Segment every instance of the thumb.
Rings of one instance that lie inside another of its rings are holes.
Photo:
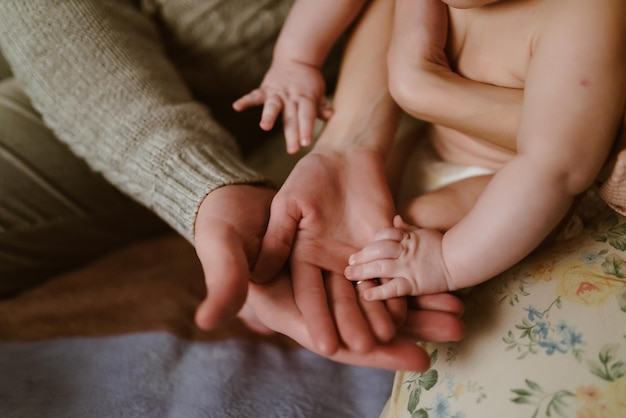
[[[274,199],[270,213],[270,217],[266,232],[263,238],[259,255],[252,274],[252,280],[257,283],[266,283],[274,279],[284,266],[291,252],[299,222],[301,218],[301,213],[296,205],[289,205],[280,200]]]
[[[222,233],[217,232],[203,242],[201,246],[197,245],[196,250],[203,269],[207,291],[207,295],[196,311],[195,320],[197,325],[202,329],[212,329],[222,325],[233,318],[243,305],[246,299],[250,274],[248,261],[241,241],[233,231],[226,231]]]

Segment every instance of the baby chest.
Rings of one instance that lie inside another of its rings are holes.
[[[512,88],[523,88],[536,30],[536,11],[528,6],[532,1],[508,1],[501,4],[497,3],[492,6],[463,10],[450,8],[450,26],[447,52],[450,63],[454,70],[464,77],[477,81]]]

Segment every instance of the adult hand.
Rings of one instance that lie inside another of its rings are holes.
[[[209,329],[219,326],[235,316],[245,302],[251,270],[257,257],[264,232],[268,222],[270,203],[276,191],[267,187],[244,185],[228,185],[217,189],[208,194],[201,205],[196,219],[195,240],[195,247],[204,272],[207,289],[207,296],[196,311],[196,323],[200,328]]]
[[[341,339],[351,351],[366,352],[374,347],[376,340],[387,341],[393,337],[398,324],[404,320],[406,308],[404,299],[366,302],[359,298],[353,285],[342,276],[349,254],[369,242],[379,228],[390,225],[394,210],[393,203],[385,177],[383,159],[380,153],[367,149],[350,148],[343,151],[318,146],[300,160],[272,202],[271,216],[253,277],[255,281],[263,283],[273,279],[289,258],[295,301],[317,352],[332,356],[339,348]],[[325,280],[330,282],[325,288]]]
[[[291,281],[284,271],[277,279],[265,284],[251,284],[246,305],[240,313],[240,318],[249,326],[257,331],[269,328],[290,337],[304,347],[332,360],[347,364],[393,370],[425,371],[429,366],[430,360],[427,352],[414,342],[419,341],[442,342],[457,341],[463,338],[465,329],[460,317],[463,311],[463,305],[459,299],[450,294],[429,295],[413,298],[405,323],[399,330],[399,334],[386,344],[378,343],[366,353],[351,350],[345,346],[339,347],[337,351],[331,354],[319,350],[315,338],[306,330],[304,314],[296,303]],[[326,283],[330,286],[345,282],[344,278],[336,275]]]

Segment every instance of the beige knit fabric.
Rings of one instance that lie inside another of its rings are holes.
[[[47,124],[61,140],[118,188],[153,210],[189,240],[193,241],[193,228],[198,206],[207,193],[225,184],[262,182],[265,178],[243,165],[234,138],[210,113],[225,114],[233,99],[258,83],[269,63],[272,45],[291,2],[287,0],[141,0],[3,0],[0,4],[0,46],[14,72]]]

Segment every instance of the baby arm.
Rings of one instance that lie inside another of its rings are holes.
[[[271,130],[282,111],[287,152],[296,153],[301,146],[308,146],[312,142],[314,123],[317,117],[327,120],[333,112],[326,107],[325,92],[325,84],[320,69],[331,48],[341,34],[355,18],[365,3],[365,0],[298,0],[294,4],[286,20],[276,45],[272,63],[263,80],[260,87],[245,95],[233,103],[233,108],[238,111],[254,106],[263,105],[260,127],[265,130]]]
[[[536,248],[566,215],[576,195],[585,191],[593,182],[605,161],[615,139],[626,101],[626,6],[623,2],[613,1],[591,4],[584,0],[552,3],[540,25],[526,77],[524,99],[517,136],[518,155],[496,174],[468,215],[443,236],[442,251],[452,288],[462,288],[488,280],[516,263]]]
[[[537,247],[565,216],[576,196],[588,188],[596,177],[610,150],[623,114],[626,97],[626,36],[625,32],[626,6],[621,2],[606,2],[600,8],[580,0],[552,6],[559,9],[559,19],[546,19],[535,45],[526,80],[524,101],[517,137],[519,153],[495,175],[470,212],[456,225],[441,236],[435,231],[417,229],[416,249],[409,247],[416,260],[403,264],[412,266],[413,287],[395,285],[398,292],[409,291],[423,293],[440,290],[439,285],[451,290],[468,287],[490,279],[513,265]],[[370,246],[369,253],[359,255],[368,263],[347,267],[346,276],[353,280],[391,276],[409,276],[401,265],[398,249],[381,250],[383,244],[378,242],[377,247]],[[385,257],[399,259],[391,264]],[[388,297],[378,293],[375,297]]]
[[[397,103],[407,113],[420,120],[454,129],[466,135],[477,138],[487,138],[488,142],[515,151],[515,134],[518,124],[523,94],[521,89],[507,88],[479,82],[465,78],[452,70],[445,52],[448,39],[448,17],[447,6],[440,0],[396,0],[393,34],[388,53],[389,81],[390,92]]]

